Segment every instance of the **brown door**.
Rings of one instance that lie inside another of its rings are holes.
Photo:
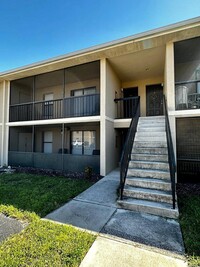
[[[160,83],[156,85],[154,85],[146,86],[146,115],[149,116],[156,116],[163,115],[163,88]]]

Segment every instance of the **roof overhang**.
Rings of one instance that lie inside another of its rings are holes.
[[[138,34],[100,45],[94,46],[87,49],[81,50],[61,56],[52,58],[47,60],[28,65],[18,68],[4,72],[0,72],[0,80],[12,80],[39,74],[73,66],[102,59],[103,58],[111,59],[117,57],[141,51],[148,49],[165,46],[166,43],[179,41],[200,36],[200,17],[196,18],[169,25],[164,27]]]

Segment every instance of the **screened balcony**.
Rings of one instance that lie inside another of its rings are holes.
[[[31,103],[10,105],[10,122],[20,121],[41,120],[53,119],[64,118],[77,117],[92,116],[96,116],[100,114],[100,94],[91,94],[93,95],[88,95],[73,97],[66,98],[62,99],[47,101],[40,101]]]
[[[9,138],[9,148],[8,159],[9,165],[14,166],[31,167],[57,170],[72,171],[74,172],[79,171],[83,172],[86,166],[91,166],[94,172],[99,173],[100,169],[100,128],[98,123],[87,123],[83,124],[65,124],[51,125],[29,126],[24,126],[10,127]]]
[[[200,109],[200,49],[199,51],[200,43],[200,38],[195,38],[175,43],[175,52],[174,50],[175,56],[175,104],[176,110]]]
[[[93,62],[68,68],[42,74],[21,79],[12,81],[10,91],[10,122],[20,121],[41,120],[76,117],[95,116],[100,114],[100,68],[99,61]]]

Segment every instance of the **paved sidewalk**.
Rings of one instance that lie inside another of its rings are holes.
[[[179,224],[177,221],[143,213],[135,212],[121,209],[117,205],[117,191],[119,184],[119,171],[115,170],[88,189],[60,208],[49,214],[45,218],[55,221],[68,224],[88,230],[97,232],[99,235],[81,264],[81,267],[86,267],[91,266],[100,267],[125,266],[130,267],[134,266],[141,267],[146,266],[151,267],[164,266],[187,266],[184,260],[184,248]]]

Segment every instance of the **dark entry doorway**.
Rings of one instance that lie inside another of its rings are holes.
[[[130,118],[134,116],[136,108],[137,103],[138,91],[138,87],[133,87],[129,88],[124,88],[123,91],[123,97],[124,99],[123,104],[124,114],[124,118]]]
[[[157,85],[152,85],[146,86],[146,115],[149,116],[156,116],[163,115],[163,88],[161,84],[155,84]]]
[[[123,90],[123,94],[124,98],[133,97],[137,97],[138,95],[138,87],[132,87],[130,88],[124,88]]]
[[[200,117],[194,118],[176,118],[176,134],[177,154],[177,182],[193,182],[200,183]]]

